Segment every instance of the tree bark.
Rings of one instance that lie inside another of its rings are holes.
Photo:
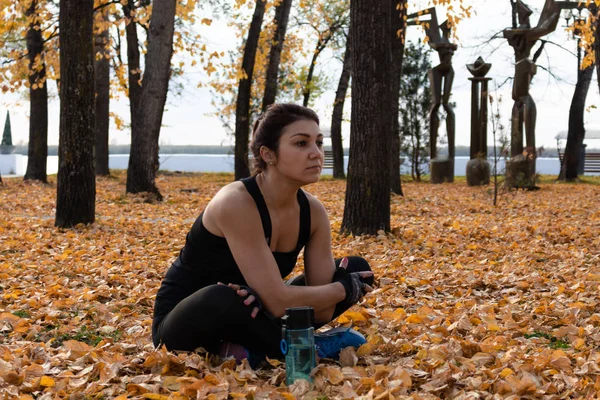
[[[139,129],[138,127],[143,118],[140,110],[142,91],[139,43],[136,23],[132,17],[132,13],[135,9],[134,0],[128,0],[127,5],[123,7],[125,17],[127,22],[126,25],[127,57],[128,67],[128,92],[130,103],[130,114],[132,138],[134,130],[136,133]]]
[[[343,112],[345,100],[351,77],[352,71],[352,53],[351,46],[352,40],[350,30],[347,36],[346,47],[343,62],[342,71],[336,92],[333,108],[331,124],[331,140],[333,156],[333,178],[345,179],[344,162],[344,155],[342,139],[342,132]]]
[[[275,12],[276,30],[271,47],[269,57],[269,64],[267,69],[264,96],[263,95],[262,112],[266,111],[267,107],[275,102],[277,92],[278,74],[281,55],[283,48],[290,12],[292,4],[292,0],[282,0],[280,4],[276,8]]]
[[[266,0],[256,0],[256,4],[251,24],[249,29],[244,51],[242,63],[242,69],[246,76],[240,79],[238,86],[238,93],[236,105],[235,143],[234,158],[234,171],[235,179],[238,180],[249,176],[250,172],[248,164],[248,147],[250,131],[250,111],[251,89],[253,81],[253,73],[256,53],[266,6]]]
[[[393,97],[390,84],[393,72],[389,67],[392,63],[391,11],[394,0],[352,0],[351,5],[351,16],[353,71],[353,79],[350,152],[342,232],[354,234],[376,234],[378,230],[390,231],[390,202],[389,151],[391,138],[390,128],[393,124]]]
[[[93,0],[81,0],[77,1],[61,0],[59,22],[60,31],[59,36],[61,46],[60,61],[61,81],[60,106],[59,161],[55,226],[70,227],[80,223],[93,223],[95,219],[95,173],[94,169],[95,113],[93,22]]]
[[[32,0],[30,7],[26,10],[25,15],[30,20],[26,37],[26,42],[28,53],[29,66],[30,116],[28,154],[28,161],[24,180],[38,180],[42,182],[47,182],[48,128],[48,93],[46,81],[46,69],[44,59],[44,43],[39,24],[36,20],[36,14],[37,0]],[[37,60],[40,64],[39,68],[35,65]]]
[[[96,176],[109,176],[109,117],[110,95],[110,60],[106,57],[107,53],[106,47],[109,39],[109,33],[107,29],[96,35],[95,40],[95,69],[96,77],[95,81],[96,99],[96,112],[95,116],[96,138],[95,146],[96,154]],[[103,16],[108,16],[103,10]]]
[[[390,187],[392,192],[399,195],[403,195],[400,170],[400,139],[399,110],[400,82],[402,71],[404,52],[404,41],[406,30],[406,24],[404,18],[406,11],[405,5],[408,0],[396,0],[391,2],[392,10],[391,37],[392,35],[392,62],[391,67],[393,71],[392,76],[391,87],[393,99],[392,101],[393,109],[393,123],[391,131],[390,162]]]
[[[567,141],[561,171],[559,176],[559,180],[573,181],[577,179],[578,173],[578,169],[585,133],[584,118],[585,120],[585,106],[586,100],[594,70],[594,65],[578,72],[578,77],[569,113],[569,117]]]
[[[416,136],[416,150],[414,150],[414,156],[413,154],[414,160],[414,167],[416,171],[416,181],[420,182],[421,180],[421,172],[419,164],[419,156],[421,145],[421,135]]]
[[[597,5],[592,11],[595,15],[594,28],[595,28],[594,35],[594,42],[593,47],[595,55],[595,62],[597,77],[598,88],[600,94],[600,9]]]
[[[148,35],[148,45],[145,69],[142,84],[142,94],[140,112],[144,117],[140,119],[136,129],[132,129],[132,140],[129,160],[126,189],[128,193],[150,192],[154,194],[158,200],[162,200],[162,196],[155,184],[155,180],[159,165],[158,143],[163,114],[167,96],[171,67],[173,48],[176,0],[154,0]]]

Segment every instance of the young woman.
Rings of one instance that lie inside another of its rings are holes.
[[[201,347],[212,353],[234,356],[239,359],[253,355],[255,361],[265,357],[280,358],[281,318],[288,307],[307,306],[314,308],[316,328],[331,321],[357,302],[365,293],[372,290],[373,274],[367,262],[358,256],[335,261],[332,254],[330,225],[325,208],[315,197],[303,191],[301,187],[319,180],[323,162],[323,135],[320,130],[318,116],[310,109],[292,104],[274,104],[254,124],[251,147],[254,158],[254,176],[227,185],[219,191],[196,220],[186,238],[185,245],[165,276],[156,297],[152,333],[155,347],[164,344],[170,350],[192,350]],[[336,335],[320,336],[316,339],[320,357],[335,357],[343,346],[364,344],[364,339],[351,330]],[[301,249],[304,249],[304,273],[286,283],[284,279],[293,270]]]

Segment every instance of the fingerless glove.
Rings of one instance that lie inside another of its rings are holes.
[[[365,293],[364,289],[365,285],[359,272],[350,273],[346,271],[346,269],[338,267],[335,272],[333,278],[332,282],[339,282],[343,285],[346,292],[346,297],[343,302],[345,302],[353,304],[363,297]]]
[[[240,290],[246,290],[248,294],[246,298],[250,296],[250,295],[254,296],[255,300],[247,306],[251,306],[256,307],[261,311],[263,310],[263,305],[261,300],[257,293],[251,288],[247,286],[243,285],[240,285]]]

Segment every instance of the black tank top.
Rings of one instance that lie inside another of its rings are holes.
[[[203,211],[195,222],[187,235],[185,244],[179,255],[167,272],[157,293],[154,310],[154,319],[161,318],[169,312],[182,300],[203,287],[221,282],[248,285],[235,261],[225,238],[217,236],[206,229],[202,222]],[[311,228],[310,205],[303,190],[299,189],[297,193],[297,198],[300,208],[300,218],[298,242],[295,249],[290,252],[272,252],[283,280],[292,271],[296,263],[298,255],[309,239]],[[241,180],[256,203],[262,222],[266,242],[270,245],[271,233],[271,219],[263,196],[254,177],[249,177]]]

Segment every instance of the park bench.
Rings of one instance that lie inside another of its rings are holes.
[[[600,153],[592,152],[586,152],[585,155],[584,169],[584,173],[600,173]],[[559,152],[559,159],[562,166],[564,152]]]
[[[324,158],[323,169],[333,169],[334,162],[333,151],[331,150],[325,150],[324,154]]]

